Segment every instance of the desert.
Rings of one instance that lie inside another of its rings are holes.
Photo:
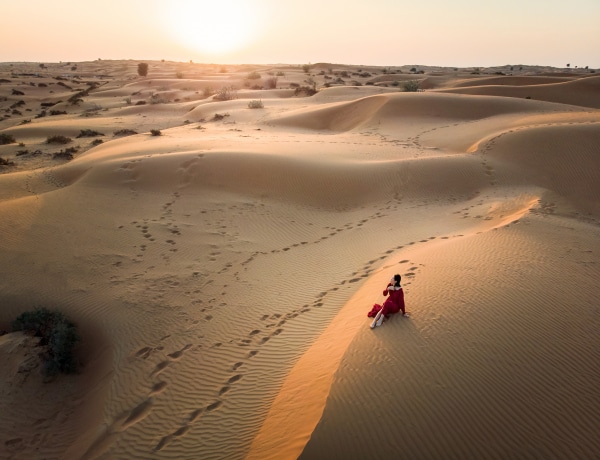
[[[0,459],[119,459],[142,458],[205,459],[332,459],[597,458],[600,442],[596,432],[600,413],[600,75],[593,69],[521,65],[490,67],[379,66],[324,63],[265,65],[98,59],[69,63],[0,62],[0,282],[2,297],[0,312]],[[80,365],[76,373],[43,376],[39,338],[11,330],[11,322],[24,312],[41,307],[60,311],[76,324],[81,338],[74,350]],[[367,314],[392,276],[400,273],[410,318],[394,315],[372,330]]]

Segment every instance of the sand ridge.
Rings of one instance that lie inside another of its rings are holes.
[[[594,102],[597,78],[588,74],[545,75],[481,75],[437,69],[429,75],[402,73],[382,76],[382,69],[319,64],[310,72],[320,91],[312,97],[294,95],[296,85],[306,85],[307,75],[295,66],[221,66],[164,62],[151,63],[149,77],[137,77],[135,61],[78,62],[78,77],[59,64],[44,73],[31,64],[0,65],[0,98],[11,116],[0,121],[0,132],[14,137],[17,142],[0,146],[0,157],[15,162],[0,174],[1,286],[6,300],[0,313],[0,327],[34,304],[60,307],[83,327],[84,372],[44,385],[34,370],[21,390],[35,407],[35,393],[56,395],[44,402],[48,414],[34,419],[14,409],[15,396],[2,399],[0,457],[123,458],[394,458],[403,452],[412,458],[532,456],[567,458],[571,451],[584,458],[599,449],[588,430],[599,411],[594,389],[597,357],[597,269],[600,187],[597,151],[600,117]],[[401,272],[411,319],[394,318],[373,332],[365,316],[388,279]],[[435,89],[409,94],[388,81],[428,80]],[[224,85],[238,86],[236,98],[223,102],[206,95]],[[29,358],[0,343],[0,352],[17,366]],[[546,421],[554,417],[573,427],[560,434]],[[47,144],[46,138],[57,134],[73,138],[67,145]],[[36,117],[43,102],[57,103],[44,109],[68,113]],[[78,147],[71,161],[53,154],[70,146]],[[90,89],[77,105],[66,101],[74,92]],[[273,75],[279,74],[277,89],[259,89]],[[509,419],[515,428],[489,442]],[[11,396],[16,381],[7,379],[0,388]],[[390,389],[384,399],[371,389],[380,384]],[[373,445],[373,427],[380,426],[382,442]],[[96,137],[75,137],[85,129],[101,132]],[[250,109],[247,102],[260,99],[264,108]],[[246,78],[253,69],[262,75],[260,81]],[[56,391],[61,385],[74,390],[70,395]],[[325,86],[339,76],[345,83]],[[138,134],[114,134],[126,128]]]

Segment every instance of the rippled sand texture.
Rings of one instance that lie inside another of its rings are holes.
[[[600,237],[600,78],[593,74],[549,73],[531,67],[514,76],[481,75],[437,69],[424,75],[385,75],[376,67],[341,86],[323,87],[330,70],[355,72],[351,66],[321,65],[312,71],[321,90],[312,97],[296,97],[290,84],[303,84],[307,76],[296,67],[231,66],[225,74],[219,66],[151,62],[148,78],[138,78],[134,61],[99,61],[78,64],[81,79],[55,80],[67,71],[57,67],[36,78],[35,64],[0,64],[0,107],[12,113],[0,122],[0,132],[14,137],[17,143],[0,146],[0,156],[15,163],[0,167],[0,283],[2,295],[0,330],[22,311],[41,305],[62,309],[78,323],[82,331],[83,373],[43,383],[35,363],[35,344],[17,333],[0,337],[0,357],[7,364],[0,385],[0,458],[230,458],[357,458],[593,458],[600,449],[594,428],[600,415],[599,265]],[[410,319],[395,316],[373,331],[366,314],[393,273],[401,273]],[[278,90],[251,89],[244,84],[251,69],[266,77],[279,71]],[[217,101],[203,92],[226,85],[240,87],[235,100]],[[402,93],[392,81],[420,78],[423,92]],[[42,102],[59,102],[51,108],[68,113],[35,118]],[[73,93],[91,86],[87,82],[100,82],[75,106],[66,101]],[[80,147],[70,162],[51,155],[72,144]],[[83,129],[98,130],[104,143],[76,137]],[[65,147],[45,143],[52,134],[72,137]],[[260,99],[265,107],[251,110],[247,102]],[[120,129],[136,130],[136,136],[113,135]]]

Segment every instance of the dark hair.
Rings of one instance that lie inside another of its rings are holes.
[[[397,274],[395,274],[394,277],[395,285],[398,286],[400,285],[401,277],[401,275]]]

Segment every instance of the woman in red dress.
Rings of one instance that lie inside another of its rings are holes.
[[[390,295],[385,301],[383,305],[378,304],[374,304],[372,309],[368,314],[369,317],[376,317],[380,310],[381,312],[381,316],[389,317],[389,315],[402,311],[403,316],[407,316],[405,309],[404,294],[400,283],[401,281],[401,276],[397,273],[388,284],[383,292],[384,297]]]

